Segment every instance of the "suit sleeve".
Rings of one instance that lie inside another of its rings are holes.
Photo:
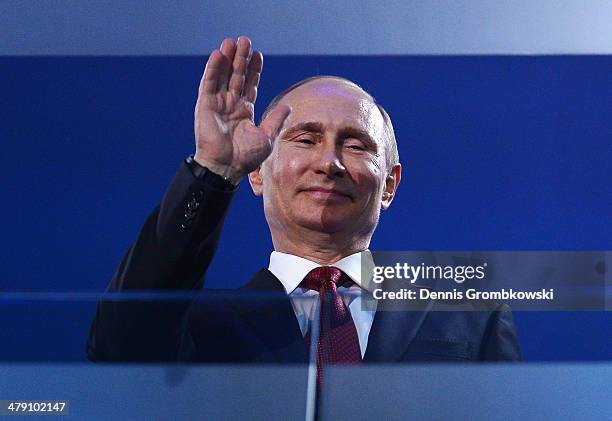
[[[513,317],[508,304],[501,304],[492,314],[488,323],[481,349],[480,356],[480,360],[489,361],[522,361],[522,355],[519,341]]]
[[[124,256],[106,291],[112,292],[141,291],[187,291],[201,289],[205,272],[211,262],[218,243],[225,216],[235,191],[218,190],[193,176],[187,165],[183,163],[168,188],[160,205],[149,215],[136,240]],[[96,315],[91,326],[87,347],[87,357],[93,361],[170,361],[176,358],[182,318],[189,303],[178,301],[120,301],[106,300],[98,303]]]

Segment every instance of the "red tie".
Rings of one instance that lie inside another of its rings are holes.
[[[320,387],[322,380],[322,372],[324,364],[356,364],[362,361],[357,332],[349,310],[344,304],[337,290],[337,285],[343,285],[346,281],[351,282],[349,277],[336,267],[324,266],[310,271],[299,286],[303,288],[319,291],[320,313],[319,337],[317,351],[317,380]],[[310,345],[310,329],[306,336],[306,342]]]

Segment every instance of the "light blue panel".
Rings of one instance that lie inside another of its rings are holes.
[[[511,365],[498,364],[474,366],[457,365],[364,367],[359,369],[334,368],[327,371],[327,392],[324,396],[324,419],[339,419],[362,420],[374,419],[395,420],[484,420],[488,421],[533,420],[612,420],[612,401],[609,396],[612,385],[612,364],[533,364]]]
[[[505,1],[475,0],[394,1],[390,0],[357,2],[350,0],[325,1],[321,0],[280,2],[276,0],[248,1],[202,1],[190,0],[174,2],[160,0],[138,1],[82,1],[74,0],[38,1],[7,0],[0,2],[0,55],[207,55],[226,36],[250,35],[259,49],[268,54],[580,54],[608,54],[612,52],[612,25],[612,3],[599,0],[570,1],[566,0],[527,0]]]
[[[90,420],[112,420],[231,419],[269,420],[274,419],[305,419],[307,366],[266,367],[245,366],[123,365],[66,364],[62,365],[0,365],[0,396],[5,400],[69,400],[69,419]]]
[[[612,375],[612,364],[608,364],[414,365],[373,366],[357,368],[332,368],[327,370],[321,419],[448,420],[612,420],[612,402],[609,398]],[[0,393],[3,399],[27,399],[70,400],[70,418],[92,420],[105,419],[304,419],[306,403],[306,367],[189,366],[64,364],[60,365],[0,365]]]

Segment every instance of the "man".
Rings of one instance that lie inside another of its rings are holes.
[[[193,303],[126,303],[100,302],[91,332],[87,353],[92,360],[177,360],[221,362],[307,362],[307,343],[316,344],[319,364],[324,357],[333,363],[456,360],[520,360],[520,352],[512,318],[506,306],[483,308],[478,311],[437,311],[432,301],[420,311],[390,312],[362,310],[359,304],[365,285],[360,278],[361,253],[367,250],[381,212],[391,205],[402,176],[391,121],[382,107],[367,93],[349,80],[333,77],[312,78],[298,83],[273,100],[259,126],[254,125],[254,105],[263,62],[262,54],[252,50],[249,38],[241,37],[237,40],[227,39],[210,55],[200,84],[195,113],[196,156],[185,160],[159,206],[148,218],[135,244],[129,249],[110,285],[112,291],[147,290],[195,290],[202,287],[202,278],[214,254],[225,215],[237,185],[247,176],[254,193],[263,197],[264,209],[274,245],[269,267],[261,271],[236,294],[211,293]],[[250,291],[283,293],[281,297],[243,297]],[[321,324],[311,323],[319,312]]]

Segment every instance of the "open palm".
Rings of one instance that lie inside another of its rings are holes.
[[[220,50],[213,51],[209,57],[200,85],[198,99],[195,110],[194,122],[196,146],[195,160],[216,173],[225,177],[236,183],[245,175],[254,170],[267,158],[272,148],[272,142],[290,111],[288,106],[277,106],[259,127],[254,124],[254,109],[259,81],[263,66],[263,55],[257,51],[252,51],[250,39],[241,36],[237,41],[228,38],[223,41]]]

